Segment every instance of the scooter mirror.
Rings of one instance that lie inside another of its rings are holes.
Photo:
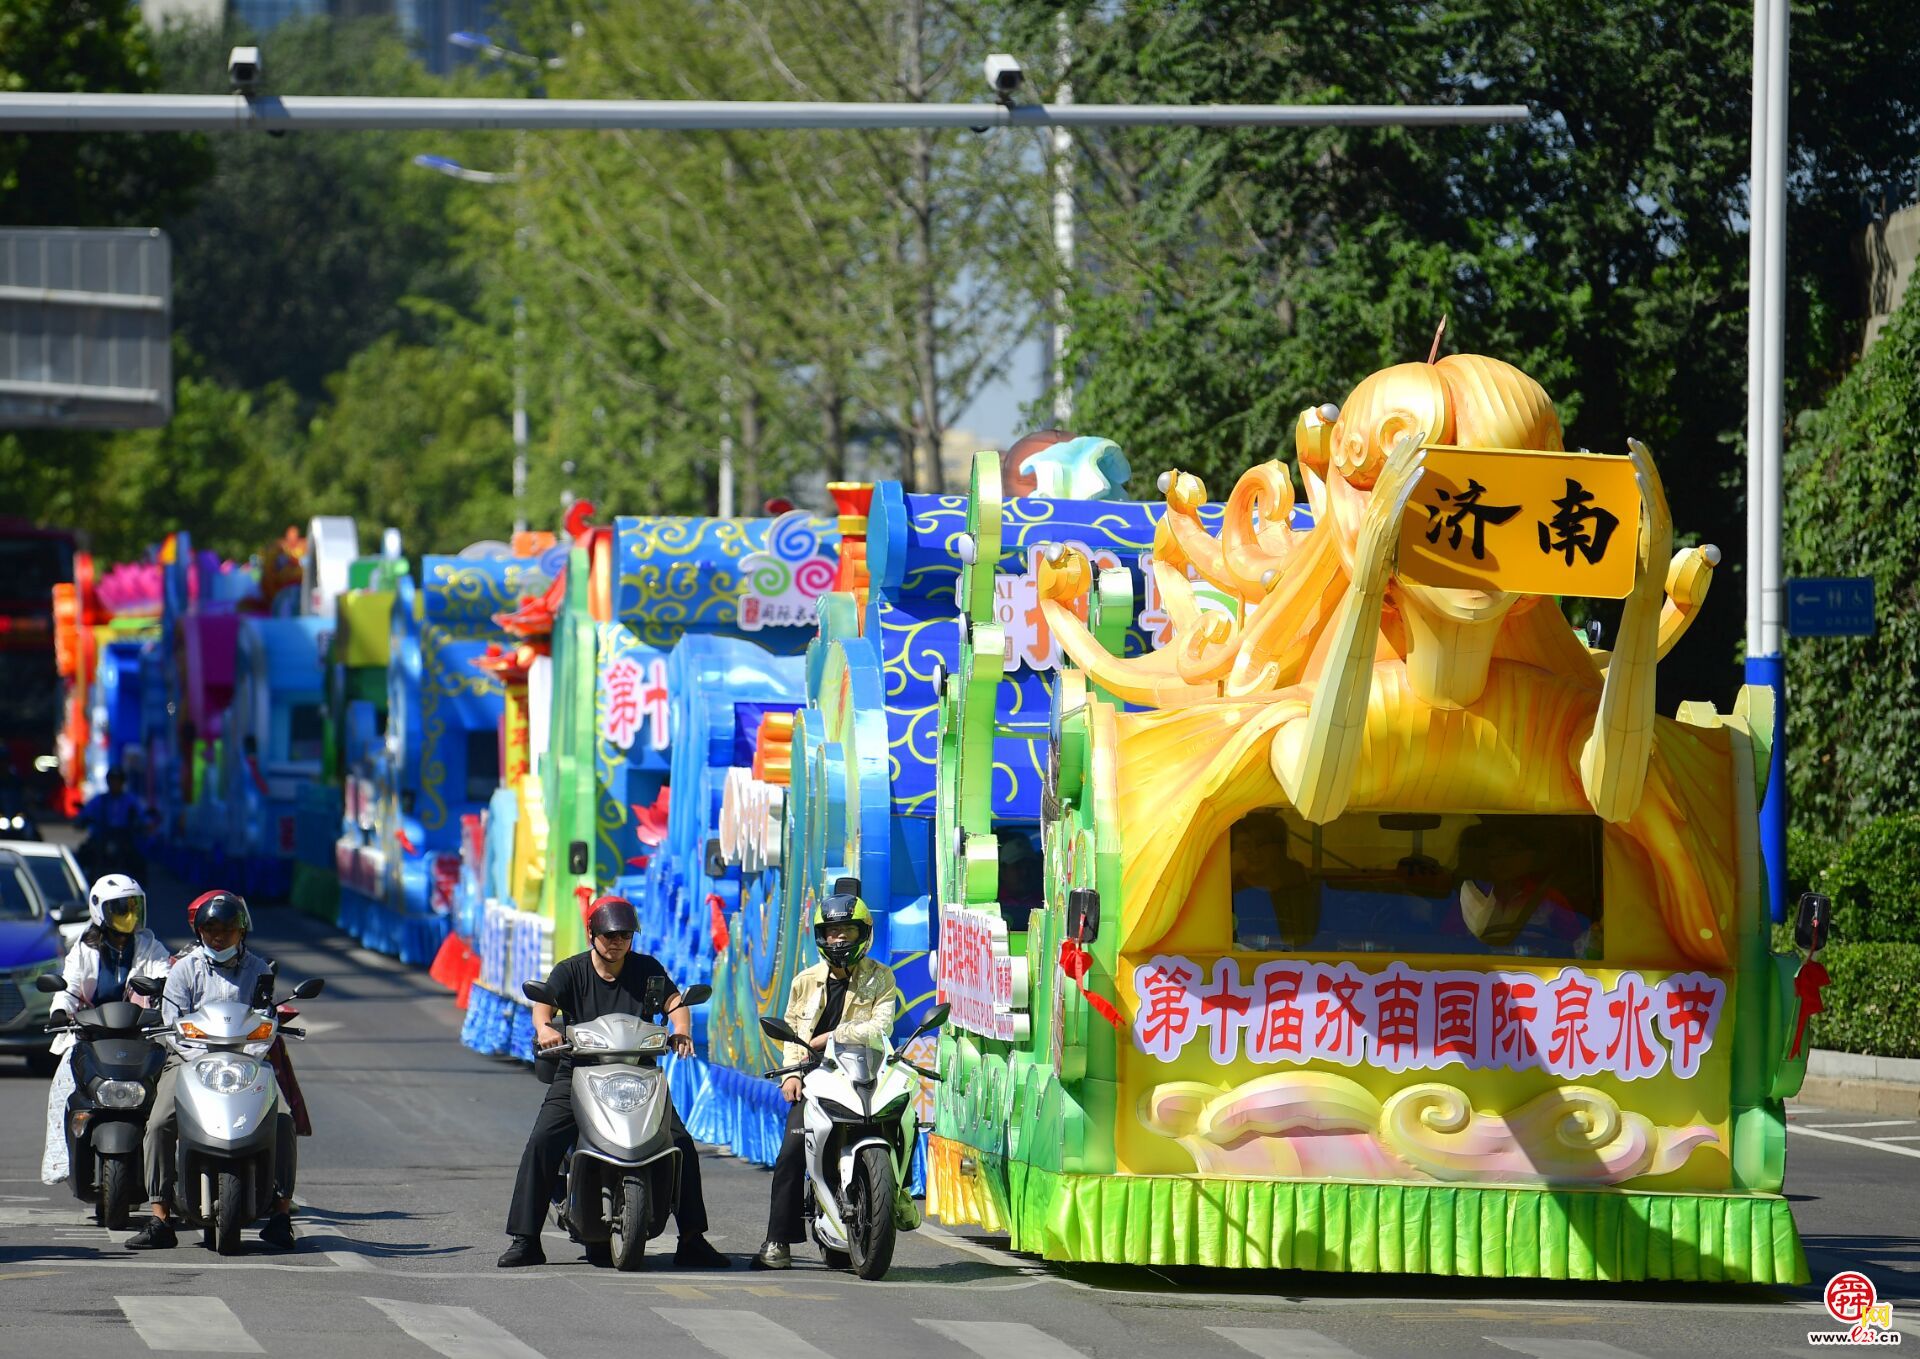
[[[712,988],[705,984],[697,984],[681,991],[679,1004],[674,1008],[687,1008],[704,1004],[711,998]]]
[[[1795,944],[1802,951],[1809,954],[1816,953],[1825,945],[1830,927],[1831,902],[1829,896],[1808,892],[1799,899],[1795,933]]]
[[[162,995],[165,988],[165,978],[144,976],[130,980],[127,988],[136,994],[152,999]]]
[[[35,991],[46,994],[54,994],[66,990],[66,984],[61,976],[48,973],[43,973],[35,979]]]
[[[760,1027],[767,1036],[777,1041],[804,1045],[804,1040],[788,1025],[781,1019],[770,1016],[760,1018]]]
[[[554,1004],[551,992],[543,982],[537,981],[528,981],[523,983],[522,990],[527,999],[536,1004],[550,1006]]]
[[[949,1016],[950,1006],[944,1002],[936,1005],[927,1012],[912,1036],[917,1037],[943,1025]]]
[[[321,994],[325,988],[325,982],[323,978],[311,978],[297,985],[291,993],[290,999],[299,1000],[311,999]]]

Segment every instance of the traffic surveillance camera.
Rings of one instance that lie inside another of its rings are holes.
[[[263,73],[263,64],[258,46],[244,46],[231,48],[226,70],[233,90],[244,94],[252,94],[259,83]]]
[[[1007,53],[994,53],[987,57],[984,64],[984,71],[987,82],[995,97],[1003,103],[1011,103],[1013,97],[1024,83],[1024,70],[1017,59]]]

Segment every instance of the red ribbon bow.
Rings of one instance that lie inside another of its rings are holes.
[[[1090,1007],[1117,1030],[1124,1027],[1118,1010],[1103,997],[1087,989],[1086,978],[1092,966],[1092,957],[1077,936],[1063,941],[1059,949],[1058,964],[1063,973],[1077,985]]]
[[[706,898],[711,914],[710,932],[715,954],[723,953],[728,947],[730,940],[730,933],[724,912],[724,904],[722,899],[717,893],[709,893]]]
[[[1822,1011],[1824,1007],[1821,991],[1830,981],[1828,970],[1819,962],[1809,958],[1796,973],[1793,984],[1795,993],[1799,1001],[1798,1016],[1793,1042],[1788,1054],[1789,1059],[1799,1057],[1806,1029],[1811,1016]]]

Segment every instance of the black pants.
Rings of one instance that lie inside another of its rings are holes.
[[[576,1139],[577,1127],[572,1105],[570,1077],[564,1069],[550,1086],[538,1112],[519,1167],[507,1227],[508,1235],[537,1237],[542,1230],[565,1153]],[[670,1113],[672,1136],[680,1152],[678,1200],[674,1217],[681,1237],[705,1234],[708,1224],[701,1183],[698,1150],[674,1111]]]
[[[790,1108],[785,1134],[773,1168],[770,1211],[767,1241],[792,1244],[804,1241],[803,1200],[806,1178],[803,1103],[795,1103]]]

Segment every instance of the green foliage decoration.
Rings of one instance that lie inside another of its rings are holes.
[[[1852,837],[1834,860],[1823,880],[1834,905],[1833,938],[1840,942],[1920,944],[1920,812],[1877,818]]]

